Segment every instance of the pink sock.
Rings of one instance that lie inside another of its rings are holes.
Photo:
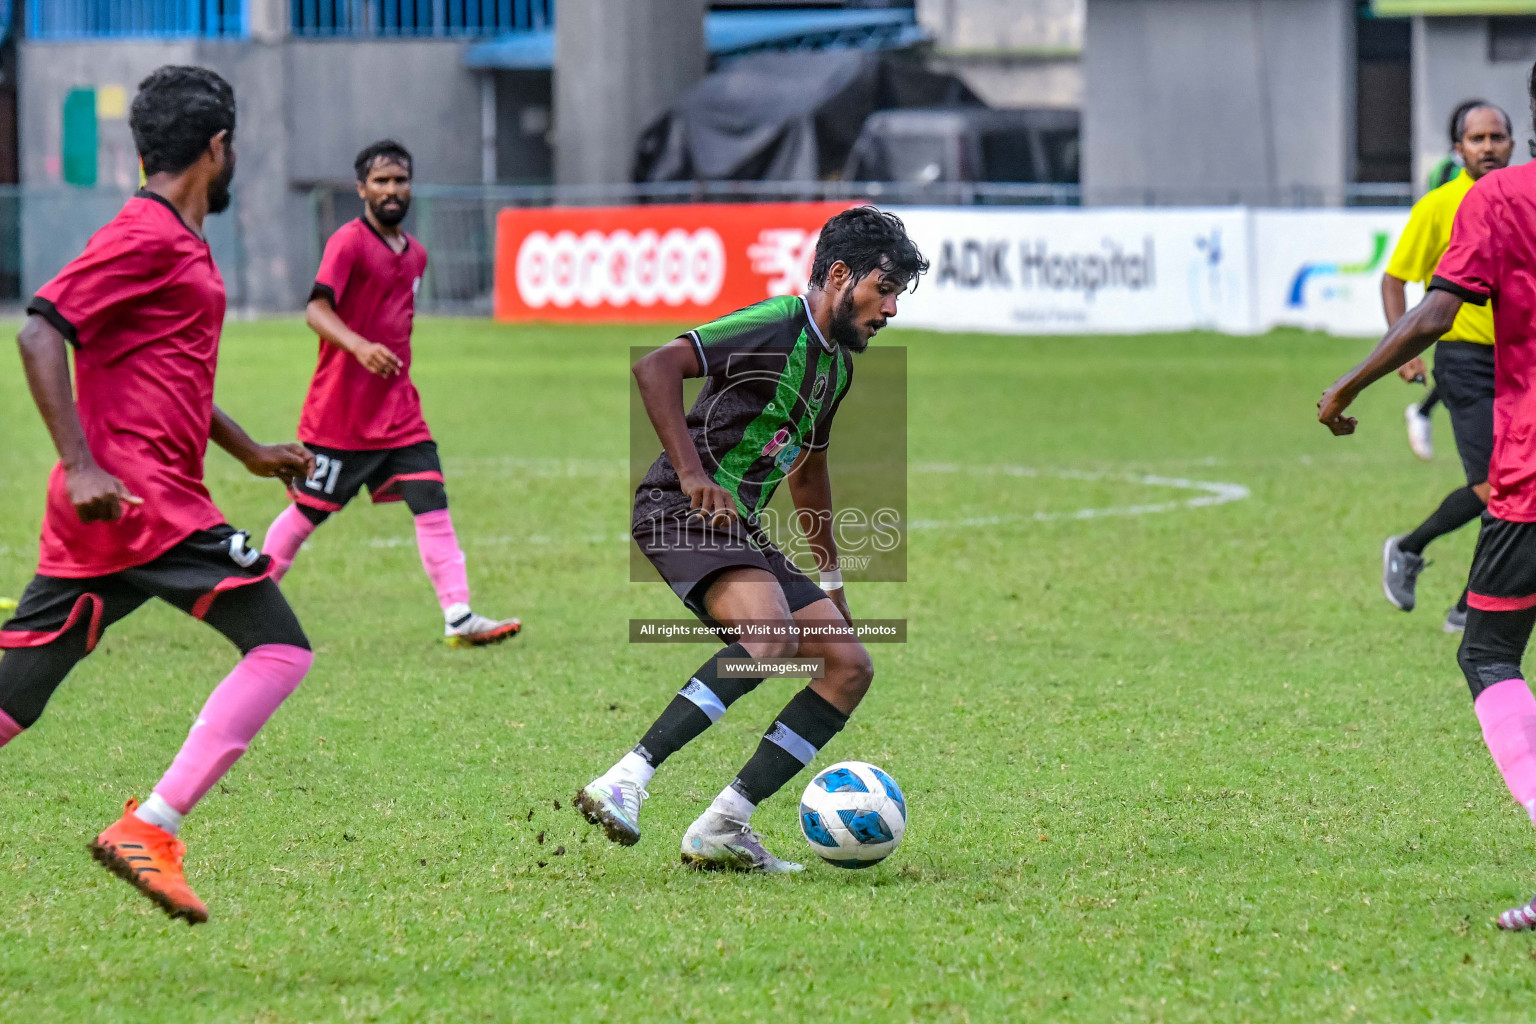
[[[273,644],[253,648],[211,694],[176,758],[154,790],[181,814],[186,814],[225,773],[245,751],[251,739],[305,676],[314,658],[311,651],[289,645]]]
[[[1536,701],[1523,678],[1512,678],[1495,684],[1482,691],[1473,704],[1481,725],[1486,744],[1510,791],[1516,800],[1536,822]]]
[[[448,509],[443,509],[414,516],[419,550],[423,566],[436,591],[441,607],[445,610],[455,604],[468,604],[469,598],[465,556],[459,548]]]
[[[23,731],[23,727],[2,710],[0,710],[0,747],[2,747],[17,736]]]
[[[279,582],[286,574],[304,541],[313,533],[315,526],[299,509],[296,504],[290,504],[272,523],[261,546],[263,552],[273,558],[273,578]]]

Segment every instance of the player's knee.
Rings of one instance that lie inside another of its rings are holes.
[[[295,506],[303,517],[310,522],[312,526],[317,526],[323,523],[330,516],[330,512],[314,508],[295,502]]]
[[[774,659],[795,657],[798,651],[798,643],[793,639],[777,638],[741,640],[741,645],[753,657],[759,659]]]
[[[840,680],[840,688],[854,700],[861,699],[870,687],[874,676],[874,666],[866,648],[859,643],[832,645],[833,654],[829,657],[828,674]]]
[[[413,480],[400,483],[400,494],[413,516],[448,509],[448,504],[445,487],[442,482],[431,480]]]
[[[1473,625],[1471,619],[1480,615],[1474,608],[1469,615],[1469,629],[1464,633],[1457,655],[1458,664],[1463,672],[1473,699],[1476,700],[1484,689],[1511,678],[1523,678],[1520,663],[1522,651],[1512,648],[1497,635],[1489,636],[1486,630]]]
[[[270,644],[256,648],[246,655],[247,658],[258,657],[269,665],[275,677],[279,678],[291,693],[306,676],[313,665],[314,655],[311,649],[287,644]]]
[[[225,636],[244,656],[260,646],[285,646],[310,651],[311,645],[297,618],[276,584],[270,580],[263,580],[253,584],[225,592],[215,600],[204,617],[203,621]]]
[[[7,650],[0,657],[0,709],[23,729],[31,728],[40,718],[52,695],[77,662],[87,654],[83,630],[76,636],[74,631],[49,644],[38,647]]]

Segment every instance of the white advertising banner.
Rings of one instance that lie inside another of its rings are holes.
[[[1380,293],[1381,277],[1409,215],[1407,209],[1343,210],[1256,210],[1251,213],[1251,243],[1254,256],[1255,330],[1265,330],[1278,325],[1305,327],[1342,335],[1380,335],[1386,328]]]
[[[1252,331],[1248,210],[1240,208],[1180,209],[1009,209],[895,208],[932,267],[914,293],[901,297],[897,325],[940,330],[1021,333],[1120,333],[1203,328],[1237,333]]]

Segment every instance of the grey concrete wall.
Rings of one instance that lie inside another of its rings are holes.
[[[915,9],[918,21],[934,39],[930,66],[959,75],[987,104],[996,107],[1045,107],[1080,108],[1083,100],[1083,75],[1081,56],[1086,0],[916,0]]]
[[[1352,0],[1089,0],[1085,39],[1086,97],[1083,124],[1085,202],[1099,204],[1152,201],[1160,203],[1340,203],[1350,177],[1353,147],[1354,45]]]
[[[198,46],[193,42],[175,43],[113,41],[63,44],[24,42],[18,49],[20,179],[23,184],[62,184],[62,106],[67,92],[76,87],[121,88],[130,102],[139,81],[155,68],[168,63],[195,63]],[[137,155],[125,118],[99,121],[99,184],[127,189],[138,187]]]
[[[291,39],[285,49],[288,130],[292,143],[289,160],[290,179],[302,182],[350,179],[354,155],[368,143],[390,136],[404,143],[417,158],[416,174],[421,180],[441,184],[480,183],[481,94],[478,76],[464,67],[465,43],[446,41],[316,41]]]
[[[555,175],[560,184],[598,184],[630,181],[638,131],[705,73],[703,21],[707,0],[561,0],[557,25],[554,91]]]
[[[351,180],[355,152],[378,138],[393,135],[418,155],[417,176],[432,183],[475,183],[481,180],[481,98],[478,78],[463,66],[464,43],[437,41],[329,42],[285,39],[274,30],[262,41],[247,43],[149,42],[23,43],[19,46],[20,174],[23,185],[61,184],[62,106],[66,94],[75,87],[121,88],[130,100],[143,76],[165,63],[196,63],[216,69],[234,85],[239,105],[234,226],[210,225],[210,238],[229,236],[217,246],[231,296],[245,306],[265,310],[296,310],[308,294],[318,255],[307,190],[315,182]],[[99,121],[99,184],[125,192],[137,186],[137,157],[125,117]],[[49,224],[36,223],[28,229],[38,239],[49,234]],[[62,208],[55,202],[45,207],[54,218]]]
[[[1522,163],[1529,159],[1528,141],[1533,136],[1526,84],[1531,62],[1525,60],[1492,62],[1489,58],[1488,18],[1420,17],[1415,19],[1413,41],[1413,147],[1416,190],[1424,189],[1428,172],[1449,149],[1448,123],[1451,112],[1464,99],[1482,98],[1500,105],[1511,115],[1516,140],[1514,163]]]

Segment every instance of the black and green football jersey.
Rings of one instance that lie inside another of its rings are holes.
[[[822,336],[801,296],[782,296],[758,303],[688,332],[707,381],[685,419],[705,470],[734,497],[739,512],[750,523],[768,503],[776,488],[805,448],[822,449],[828,446],[833,419],[852,379],[852,353]],[[688,507],[675,469],[663,451],[637,489],[634,524]]]

